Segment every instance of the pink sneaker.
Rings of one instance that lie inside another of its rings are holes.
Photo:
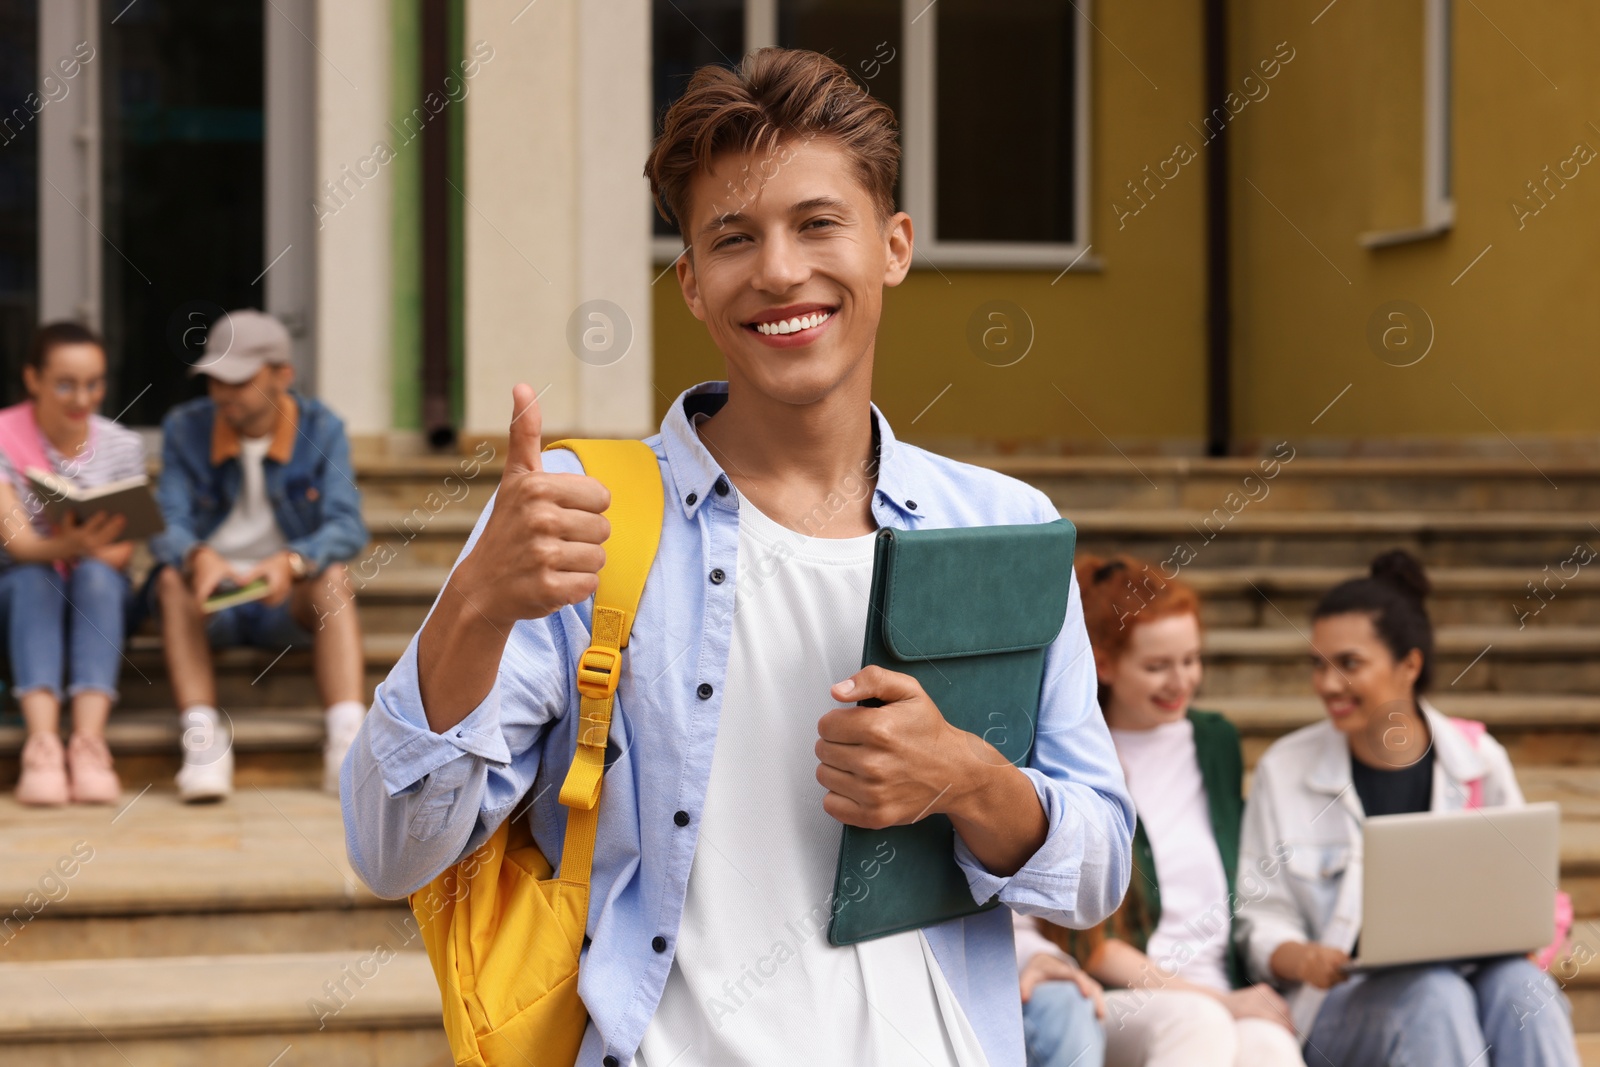
[[[112,766],[112,758],[104,737],[95,737],[74,733],[68,746],[67,759],[70,770],[72,802],[83,804],[115,804],[121,791],[120,781]]]
[[[19,804],[35,806],[62,806],[68,802],[68,782],[64,760],[64,749],[57,734],[40,732],[28,737],[21,754],[21,774],[14,794]]]

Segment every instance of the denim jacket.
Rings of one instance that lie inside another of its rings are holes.
[[[313,572],[319,572],[331,562],[353,558],[369,540],[350,461],[349,446],[342,421],[320,402],[293,392],[287,394],[292,406],[285,412],[263,465],[265,487],[276,521],[290,549],[305,557]],[[214,403],[204,396],[176,406],[163,419],[163,463],[156,495],[166,524],[165,531],[150,540],[150,550],[158,562],[180,567],[188,550],[211,535],[229,514],[239,493],[242,479],[237,434],[217,416]]]

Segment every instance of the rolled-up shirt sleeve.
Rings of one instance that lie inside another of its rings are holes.
[[[428,725],[421,698],[417,664],[417,635],[375,693],[374,701],[341,771],[341,794],[349,859],[358,874],[381,897],[401,897],[417,890],[486,839],[528,791],[537,775],[547,726],[566,712],[572,675],[563,618],[570,608],[548,618],[518,622],[511,630],[492,688],[477,707],[451,729],[438,733]],[[492,499],[478,520],[456,565],[472,550],[493,507]]]
[[[990,872],[958,835],[954,851],[976,902],[995,897],[1020,913],[1042,917],[1068,928],[1085,929],[1103,922],[1120,904],[1131,874],[1131,843],[1136,818],[1112,741],[1097,703],[1095,670],[1076,579],[1072,583],[1064,627],[1047,652],[1032,760],[1023,771],[1033,784],[1049,825],[1044,842],[1016,873],[1006,878]]]

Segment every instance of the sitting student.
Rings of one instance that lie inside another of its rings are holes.
[[[36,332],[22,376],[31,399],[0,411],[0,514],[4,514],[4,549],[0,551],[0,622],[7,634],[13,684],[28,730],[15,797],[22,804],[114,803],[121,792],[104,729],[117,691],[131,591],[125,571],[135,546],[117,539],[125,520],[100,512],[80,524],[71,517],[58,529],[47,522],[23,472],[30,467],[52,471],[82,489],[145,475],[145,457],[139,434],[97,413],[106,389],[106,355],[100,338],[79,324],[63,322],[43,326]],[[63,749],[59,724],[64,668],[71,707],[72,739]]]
[[[1569,1004],[1550,977],[1526,957],[1514,957],[1466,965],[1437,964],[1392,969],[1347,978],[1342,971],[1361,929],[1361,822],[1366,815],[1462,809],[1474,782],[1480,784],[1484,806],[1521,805],[1522,796],[1504,748],[1485,734],[1472,739],[1421,697],[1432,671],[1433,633],[1423,600],[1430,587],[1421,564],[1403,549],[1377,556],[1368,577],[1345,581],[1327,594],[1313,611],[1313,683],[1329,717],[1274,742],[1256,767],[1240,853],[1241,866],[1264,860],[1281,844],[1292,850],[1285,875],[1267,880],[1265,892],[1241,905],[1236,935],[1253,976],[1288,985],[1296,1025],[1316,1063],[1339,1067],[1393,1067],[1421,1063],[1446,1067],[1471,1065],[1577,1067]]]
[[[1103,1067],[1105,1056],[1105,1033],[1101,1024],[1106,1012],[1104,989],[1063,950],[1039,931],[1037,919],[1013,912],[1013,925],[1023,1014],[1027,1067]]]
[[[1285,1002],[1267,984],[1245,987],[1230,937],[1241,813],[1242,760],[1237,730],[1222,716],[1188,707],[1202,677],[1199,602],[1191,588],[1128,556],[1105,561],[1085,556],[1076,567],[1100,685],[1100,700],[1140,818],[1134,840],[1134,876],[1124,903],[1103,928],[1081,932],[1049,929],[1106,988],[1106,1063],[1112,1067],[1302,1065]],[[1243,895],[1261,882],[1245,867],[1237,890]]]
[[[353,557],[368,541],[342,423],[324,404],[291,390],[290,339],[285,327],[266,314],[246,309],[225,314],[211,327],[204,359],[190,371],[207,375],[209,396],[178,405],[163,420],[163,465],[158,494],[167,529],[150,543],[160,567],[151,577],[171,679],[184,729],[183,764],[176,781],[184,801],[217,800],[232,792],[232,741],[220,724],[210,647],[250,644],[280,653],[291,646],[312,646],[317,688],[325,709],[324,788],[337,792],[338,769],[364,714],[364,658],[358,617],[343,560]],[[225,583],[242,586],[263,578],[270,592],[263,599],[204,614],[203,603]]]
[[[1093,710],[1093,679],[1076,586],[1046,661],[1032,765],[1019,769],[982,738],[955,728],[911,675],[860,665],[876,531],[1041,523],[1060,518],[1047,496],[1021,482],[901,443],[869,397],[884,290],[904,280],[912,259],[912,221],[892,203],[899,152],[892,113],[832,60],[812,52],[760,48],[734,69],[703,67],[670,110],[646,168],[659,204],[681,226],[680,290],[724,356],[729,380],[693,386],[674,400],[650,446],[660,459],[666,502],[659,548],[623,660],[588,900],[591,941],[581,958],[578,989],[590,1016],[578,1062],[599,1067],[751,1063],[1011,1065],[1024,1059],[1009,912],[1004,907],[843,947],[793,932],[832,894],[842,824],[886,828],[943,812],[954,825],[952,853],[977,904],[991,899],[1070,926],[1100,923],[1125,891],[1133,817],[1104,722]],[[573,681],[605,552],[609,492],[565,450],[542,452],[534,390],[518,384],[505,473],[421,631],[380,688],[342,775],[348,853],[357,872],[384,897],[415,891],[484,842],[509,817],[525,818],[545,856],[560,856],[565,817],[553,788],[571,760],[580,710]],[[736,178],[749,195],[727,198]]]

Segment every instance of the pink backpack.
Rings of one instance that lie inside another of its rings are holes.
[[[1547,972],[1565,949],[1574,920],[1573,904],[1568,893],[1557,890],[1555,902],[1555,938],[1548,946],[1534,954],[1534,961]],[[1486,732],[1485,724],[1475,720],[1451,718],[1450,722],[1468,741],[1476,749]],[[1465,809],[1477,809],[1483,807],[1483,783],[1481,778],[1468,782]]]

